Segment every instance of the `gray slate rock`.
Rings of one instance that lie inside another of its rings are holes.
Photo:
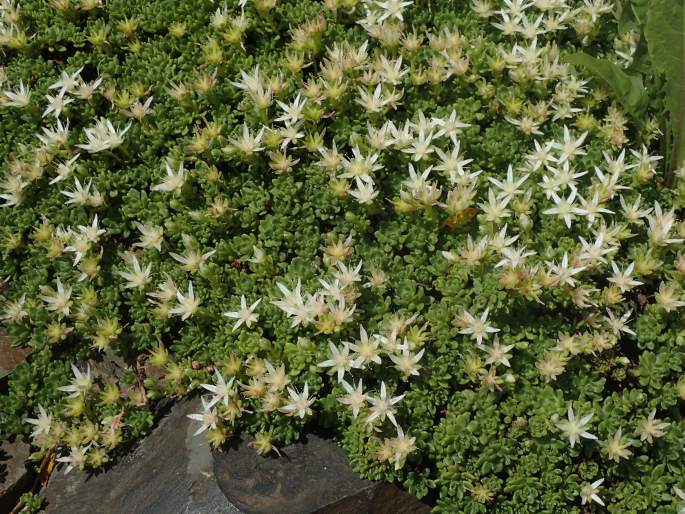
[[[0,512],[10,512],[16,504],[20,495],[30,487],[31,483],[31,477],[26,467],[25,463],[29,456],[29,446],[19,441],[12,443],[5,441],[0,446]]]
[[[281,458],[264,458],[257,455],[254,449],[244,442],[224,452],[214,451],[214,470],[219,486],[232,503],[248,514],[269,514],[276,513],[299,514],[421,514],[429,512],[430,508],[411,495],[393,485],[360,479],[350,468],[345,451],[332,442],[310,434],[304,442],[299,442],[280,449]]]
[[[57,469],[43,494],[47,502],[46,514],[363,514],[425,514],[431,509],[414,497],[393,485],[361,480],[350,468],[343,450],[330,441],[309,435],[306,441],[281,448],[281,458],[266,458],[258,456],[248,441],[242,441],[225,450],[211,450],[204,437],[192,435],[197,425],[185,416],[201,409],[199,399],[177,403],[151,435],[142,441],[138,448],[108,471],[95,476],[74,470],[68,475]]]
[[[130,454],[106,472],[95,474],[73,470],[66,475],[62,469],[55,470],[43,495],[47,503],[45,513],[58,514],[241,514],[240,510],[231,505],[218,488],[214,479],[212,455],[204,437],[192,437],[191,421],[185,415],[199,410],[199,401],[177,403],[153,432]]]

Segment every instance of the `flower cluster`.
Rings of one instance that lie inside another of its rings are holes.
[[[616,512],[654,512],[682,505],[685,470],[681,463],[685,391],[683,346],[685,176],[666,169],[657,107],[661,80],[642,70],[644,83],[653,100],[639,120],[602,83],[568,61],[578,47],[633,71],[646,69],[644,43],[631,13],[613,20],[614,5],[606,0],[475,0],[471,2],[378,0],[179,2],[131,2],[131,6],[85,0],[52,0],[30,11],[9,0],[0,0],[0,44],[8,57],[0,73],[0,145],[7,155],[0,169],[0,318],[14,344],[31,348],[32,355],[10,375],[8,393],[1,396],[0,436],[29,437],[37,458],[54,453],[67,470],[102,466],[154,425],[159,400],[198,394],[200,408],[189,416],[195,434],[220,447],[241,430],[250,433],[259,454],[275,453],[315,426],[331,431],[345,448],[355,470],[370,479],[398,481],[420,497],[432,490],[440,512],[557,512],[605,505]]]

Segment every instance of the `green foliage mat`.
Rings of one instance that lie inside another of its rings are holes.
[[[682,159],[682,8],[661,0],[611,4],[604,0],[519,0],[313,1],[99,0],[0,1],[0,202],[0,315],[11,343],[33,351],[12,373],[0,401],[0,437],[30,440],[36,461],[54,454],[64,470],[104,467],[152,428],[160,399],[202,392],[204,409],[193,416],[199,436],[220,447],[240,431],[255,434],[255,450],[268,455],[312,430],[334,434],[347,451],[354,469],[367,478],[397,482],[419,496],[430,495],[437,512],[555,513],[560,512],[671,513],[685,506],[683,345],[684,223],[679,221],[685,193]],[[118,374],[103,372],[117,362],[126,364]],[[40,501],[26,496],[29,511]]]

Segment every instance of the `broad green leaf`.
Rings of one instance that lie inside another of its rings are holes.
[[[653,68],[656,73],[664,73],[666,80],[665,88],[666,96],[666,106],[670,114],[671,120],[673,143],[673,154],[671,158],[671,169],[679,166],[682,160],[682,152],[685,136],[683,128],[685,112],[685,64],[684,60],[685,50],[685,21],[683,4],[685,0],[649,0],[644,31]]]
[[[649,0],[631,0],[630,4],[633,12],[636,19],[640,24],[644,24],[646,19],[648,8]]]
[[[642,2],[646,4],[647,0],[633,0],[632,2],[628,0],[617,1],[614,14],[618,27],[619,34],[622,34],[627,31],[639,26],[639,18],[635,11],[634,2]]]
[[[591,73],[602,80],[610,87],[625,110],[637,117],[641,115],[647,104],[648,98],[641,79],[640,75],[629,75],[617,65],[607,60],[595,58],[582,52],[578,52],[569,55],[566,59],[569,63],[587,68]]]
[[[624,9],[621,13],[620,17],[617,18],[618,30],[619,34],[622,34],[630,30],[638,27],[638,23],[633,14],[630,10]]]

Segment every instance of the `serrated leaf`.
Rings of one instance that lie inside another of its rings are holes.
[[[566,57],[567,61],[572,64],[584,67],[589,70],[592,74],[604,81],[611,89],[614,93],[617,99],[626,111],[637,117],[641,116],[648,102],[648,98],[641,79],[640,75],[629,75],[619,66],[607,60],[595,58],[583,52],[577,52]]]
[[[673,140],[673,154],[671,158],[671,169],[679,166],[682,160],[682,152],[685,136],[683,128],[685,113],[685,24],[683,0],[649,0],[644,31],[653,70],[657,73],[661,73],[665,75],[666,106],[670,114]]]

